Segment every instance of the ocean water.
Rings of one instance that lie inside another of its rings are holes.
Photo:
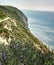
[[[51,49],[54,49],[54,12],[44,11],[35,11],[23,10],[23,13],[27,16],[28,20],[28,24],[30,29],[34,36],[36,36],[38,38],[46,45]]]

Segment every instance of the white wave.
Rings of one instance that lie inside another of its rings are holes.
[[[43,21],[37,19],[29,18],[29,22],[27,23],[29,23],[29,27],[34,36],[36,36],[38,38],[45,44],[51,48],[53,48],[52,45],[54,41],[54,35],[53,37],[54,34],[51,33],[54,33],[54,29],[52,27],[48,26],[50,23],[46,21],[47,22]],[[53,46],[54,46],[54,45],[53,44]]]

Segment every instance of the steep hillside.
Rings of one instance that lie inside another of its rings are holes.
[[[27,18],[21,11],[14,7],[10,6],[0,6],[0,65],[54,65],[54,56],[53,52],[49,52],[51,51],[44,45],[43,44],[39,39],[35,38],[31,32],[30,31],[28,27],[28,23]]]

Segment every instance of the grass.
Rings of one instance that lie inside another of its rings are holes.
[[[8,30],[4,28],[0,28],[0,33],[5,32],[6,34]]]
[[[0,19],[2,19],[6,17],[6,15],[1,9],[0,11]]]
[[[26,28],[26,27],[18,14],[16,12],[14,7],[13,10],[11,6],[11,8],[7,7],[9,8],[6,7],[6,8],[8,12],[9,17],[14,19],[17,24],[17,27],[15,27],[11,22],[11,26],[12,30],[11,32],[4,28],[3,27],[2,25],[6,25],[2,22],[1,24],[0,22],[0,33],[4,32],[5,33],[8,35],[5,37],[9,37],[10,36],[11,37],[12,35],[12,39],[10,43],[8,44],[10,45],[5,45],[0,42],[0,63],[2,63],[2,65],[54,65],[54,56],[53,52],[49,52],[51,51],[44,45],[43,44],[39,39],[35,38],[33,34],[32,34],[28,28]],[[40,48],[44,51],[46,52],[43,53],[40,51],[42,50],[37,49],[36,45],[35,47],[36,44],[40,45]],[[2,15],[1,13],[1,17],[2,16],[5,14]],[[9,34],[6,33],[11,33]],[[3,13],[3,11],[1,12]],[[6,22],[5,20],[4,22]],[[35,45],[34,44],[35,42]]]

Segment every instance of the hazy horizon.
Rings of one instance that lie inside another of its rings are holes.
[[[0,5],[8,5],[16,7],[21,10],[33,10],[46,11],[54,11],[54,0],[0,0]]]

